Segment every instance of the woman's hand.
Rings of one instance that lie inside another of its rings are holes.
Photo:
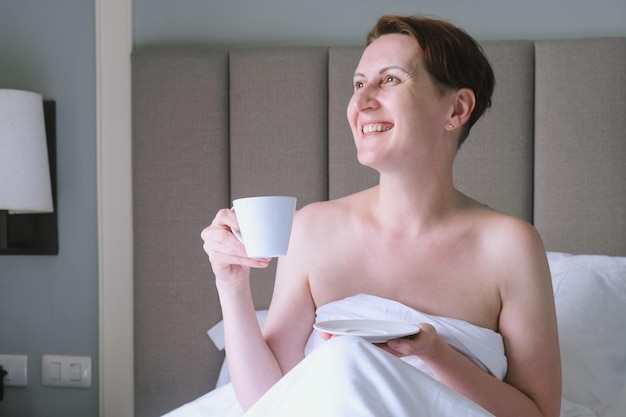
[[[441,349],[442,345],[446,343],[438,334],[436,330],[432,325],[423,323],[418,325],[420,332],[414,335],[396,339],[390,339],[387,343],[379,344],[381,348],[399,357],[408,356],[417,356],[424,360],[430,359],[436,357]]]
[[[272,258],[248,258],[245,247],[236,237],[231,230],[239,230],[239,226],[234,211],[229,209],[221,209],[216,215],[210,226],[209,226],[202,231],[201,236],[204,242],[203,248],[209,257],[213,271],[218,281],[228,282],[233,284],[245,279],[249,276],[249,271],[250,267],[259,268],[263,268],[267,266]]]
[[[392,354],[399,357],[415,355],[423,359],[427,359],[436,357],[441,348],[442,344],[446,343],[438,334],[436,330],[432,325],[426,323],[417,325],[420,328],[420,332],[414,335],[396,339],[392,339],[384,343],[375,343],[375,345]],[[320,332],[320,337],[326,341],[336,336],[324,332]]]

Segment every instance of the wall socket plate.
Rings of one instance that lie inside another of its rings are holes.
[[[27,386],[27,355],[0,354],[0,364],[7,373],[4,378],[4,386]]]
[[[90,388],[92,384],[92,362],[91,357],[75,356],[49,355],[42,355],[42,385],[47,386],[74,388]]]

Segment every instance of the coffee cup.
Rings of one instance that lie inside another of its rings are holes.
[[[240,232],[232,231],[245,246],[248,256],[254,258],[269,258],[283,256],[287,254],[297,199],[289,196],[261,196],[235,199],[232,204],[239,224]]]

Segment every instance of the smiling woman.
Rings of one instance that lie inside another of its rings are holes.
[[[135,268],[136,416],[160,415],[212,390],[225,356],[209,342],[205,330],[223,319],[214,280],[207,273],[207,260],[198,246],[198,232],[211,214],[231,205],[231,199],[256,194],[295,194],[302,205],[330,198],[348,204],[342,197],[377,184],[379,172],[359,166],[345,112],[353,91],[352,80],[364,47],[219,49],[210,47],[189,48],[155,47],[138,49],[133,55],[134,117]],[[498,80],[492,109],[477,124],[455,160],[455,183],[491,207],[529,221],[534,220],[551,252],[626,254],[625,218],[626,191],[619,179],[626,178],[624,160],[626,142],[621,140],[626,121],[614,107],[623,105],[624,38],[482,42]],[[465,324],[459,329],[472,328],[490,348],[485,356],[469,352],[487,366],[487,375],[502,375],[504,344],[509,342],[489,319],[494,305],[472,305],[476,294],[453,288],[474,281],[478,290],[492,286],[487,277],[466,267],[446,273],[445,268],[462,261],[472,266],[472,253],[462,248],[463,238],[444,246],[431,239],[427,251],[440,249],[438,270],[429,269],[422,258],[428,253],[410,245],[375,245],[379,238],[389,242],[414,230],[412,212],[402,211],[398,216],[408,229],[356,228],[358,236],[340,248],[333,244],[347,225],[358,226],[347,217],[327,227],[322,221],[313,225],[327,231],[308,235],[330,265],[310,263],[312,289],[318,294],[332,283],[345,286],[341,291],[354,292],[355,285],[368,283],[368,292],[387,291],[384,297],[365,297],[374,301],[357,316],[348,296],[316,308],[316,321],[357,318],[395,320],[416,324],[425,321],[389,309],[391,297],[403,306],[421,304],[426,311],[450,310],[444,322]],[[563,397],[604,417],[622,416],[623,405],[614,401],[623,390],[618,365],[624,363],[624,325],[612,319],[620,304],[618,293],[607,311],[607,297],[570,297],[573,292],[584,296],[575,272],[583,270],[566,260],[560,266],[552,263],[564,368]],[[171,414],[177,416],[220,415],[219,405],[237,404],[232,385],[228,385]],[[276,269],[273,261],[269,268],[250,271],[250,286],[256,309],[265,310],[270,303]],[[418,291],[396,290],[390,283],[419,275],[437,274],[448,287],[450,296],[437,304],[435,280],[424,280]],[[492,242],[500,254],[508,251],[507,241],[492,241],[489,232],[476,241],[476,247]],[[575,312],[598,311],[592,320],[604,326],[581,323]],[[603,270],[587,274],[591,288],[602,284]],[[585,85],[585,105],[560,106],[563,99],[579,104],[580,85]],[[453,307],[480,314],[469,322]],[[399,263],[409,257],[416,257],[407,274]],[[623,267],[614,270],[615,286],[622,285]],[[588,415],[574,412],[565,400],[562,416]],[[297,76],[275,77],[288,66]],[[524,337],[533,336],[535,327],[523,331]],[[314,336],[310,338],[325,347],[323,339]],[[362,199],[356,208],[369,208]],[[361,251],[365,256],[355,257],[351,251]],[[364,384],[379,381],[363,377]],[[513,292],[529,294],[526,287]]]
[[[210,260],[222,309],[230,373],[240,405],[262,415],[273,414],[257,404],[271,404],[278,391],[283,398],[315,393],[315,384],[291,384],[294,373],[306,381],[306,374],[298,372],[316,360],[315,352],[307,356],[307,347],[318,337],[310,331],[324,307],[360,297],[406,308],[403,318],[420,329],[415,338],[392,338],[381,348],[392,355],[373,355],[392,369],[406,365],[396,357],[411,357],[436,380],[435,391],[444,390],[496,415],[527,416],[557,416],[560,408],[561,376],[555,311],[548,266],[542,242],[534,228],[522,220],[497,212],[461,193],[454,187],[453,166],[459,146],[490,104],[495,77],[479,45],[463,31],[447,23],[420,17],[385,16],[376,23],[354,73],[353,94],[346,111],[360,163],[378,171],[379,183],[375,186],[335,200],[307,204],[295,216],[289,250],[278,262],[273,296],[263,331],[258,326],[251,297],[250,268],[266,268],[271,260],[251,258],[231,231],[240,229],[236,213],[229,209],[219,210],[211,224],[202,231],[204,249]],[[499,351],[503,360],[494,372],[482,366],[481,355],[456,348],[449,336],[450,323],[461,322],[466,330],[460,344],[471,344],[472,334],[493,334],[488,351]],[[374,377],[363,382],[374,389],[390,389],[394,382]],[[356,407],[327,410],[329,414],[357,414],[363,404]],[[426,410],[436,408],[436,396],[423,403]],[[281,408],[283,415],[298,415],[298,409]],[[406,404],[399,408],[415,413],[414,404]],[[351,379],[339,371],[332,380]],[[360,360],[367,361],[372,351],[368,348]],[[459,415],[461,401],[450,415]],[[446,318],[437,322],[429,317]],[[424,386],[415,386],[416,393]]]
[[[447,120],[448,116],[445,112],[452,103],[454,90],[449,88],[443,89],[438,86],[423,64],[421,48],[414,38],[400,34],[388,34],[373,41],[365,51],[355,72],[354,93],[348,105],[347,113],[357,149],[359,163],[380,170],[385,162],[385,154],[389,153],[391,158],[386,161],[394,166],[404,166],[400,159],[402,155],[408,159],[406,163],[412,165],[419,156],[418,143],[444,143],[443,140],[433,140],[445,135],[451,139],[453,131],[450,127],[455,123],[463,124],[463,120],[455,121]],[[434,158],[435,153],[429,152],[427,160],[433,163],[442,163]],[[456,139],[448,140],[449,145],[457,148]],[[473,99],[473,93],[467,91],[463,97]],[[473,102],[461,101],[466,106],[472,106]],[[405,136],[399,136],[404,132]]]

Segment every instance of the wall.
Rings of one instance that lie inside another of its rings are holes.
[[[36,91],[57,102],[58,203],[60,252],[58,256],[0,256],[0,353],[28,354],[29,360],[29,387],[8,389],[0,407],[0,416],[12,417],[75,416],[87,417],[98,415],[97,370],[94,375],[94,386],[89,390],[43,388],[40,383],[40,362],[42,353],[92,355],[96,371],[98,359],[98,318],[96,184],[96,141],[94,0],[0,0],[0,88],[15,88]],[[548,3],[542,0],[496,2],[489,0],[462,2],[454,0],[429,0],[425,1],[331,0],[302,1],[288,0],[134,0],[134,42],[136,46],[153,44],[278,45],[361,45],[366,32],[378,16],[385,13],[426,13],[445,17],[462,26],[478,39],[549,38],[596,36],[626,36],[626,3],[622,0],[557,0]]]
[[[463,27],[477,39],[528,39],[626,35],[626,3],[622,0],[599,0],[592,2],[581,0],[556,0],[548,2],[541,0],[509,1],[478,0],[468,1],[446,0],[341,0],[294,1],[290,0],[231,0],[227,1],[187,0],[134,0],[135,9],[134,30],[134,42],[139,46],[152,43],[163,44],[208,43],[224,45],[361,45],[368,30],[380,15],[390,13],[408,14],[421,13],[444,17]]]
[[[56,101],[57,117],[57,156],[59,251],[58,256],[0,256],[0,353],[28,355],[28,386],[24,388],[6,388],[4,401],[0,402],[0,416],[12,417],[33,416],[98,416],[98,373],[94,373],[94,383],[91,389],[48,388],[41,385],[41,355],[48,354],[91,356],[97,369],[98,357],[98,293],[97,258],[95,102],[94,1],[74,0],[0,0],[0,87],[34,91]]]

